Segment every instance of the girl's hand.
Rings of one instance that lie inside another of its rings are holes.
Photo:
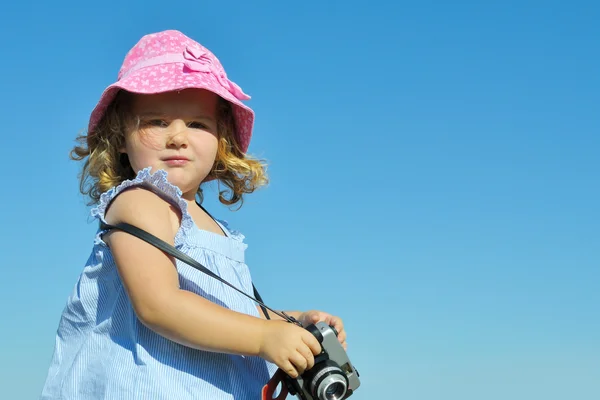
[[[324,322],[331,326],[333,326],[338,333],[338,339],[342,345],[345,351],[347,350],[346,335],[344,328],[343,322],[341,318],[334,316],[325,312],[315,310],[312,310],[301,313],[298,319],[305,327],[311,324],[315,324],[318,322]]]
[[[320,354],[322,350],[321,344],[318,341],[310,332],[296,325],[283,321],[271,321],[266,321],[259,349],[259,356],[275,364],[292,378],[296,378],[307,370],[314,366],[314,356]]]

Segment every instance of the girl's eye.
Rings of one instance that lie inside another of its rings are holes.
[[[167,127],[168,125],[168,124],[165,120],[155,119],[153,120],[151,120],[147,121],[147,125],[157,127]]]
[[[208,127],[204,124],[200,122],[192,122],[188,124],[188,128],[189,127],[193,129],[199,129],[208,130]]]

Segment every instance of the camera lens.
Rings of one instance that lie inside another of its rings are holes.
[[[326,376],[318,386],[317,389],[317,398],[320,400],[338,400],[343,399],[346,393],[347,389],[347,385],[346,381],[343,376],[337,373],[333,373],[333,374]]]
[[[337,363],[330,359],[316,363],[314,367],[307,371],[304,376],[305,382],[304,384],[307,391],[314,400],[339,400],[344,399],[347,393],[349,384],[347,377]]]
[[[326,400],[335,400],[342,399],[346,391],[346,387],[344,383],[340,382],[334,382],[325,388],[324,392],[324,396]]]

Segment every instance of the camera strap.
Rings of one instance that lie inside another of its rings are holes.
[[[146,231],[130,224],[122,223],[112,225],[101,223],[99,227],[103,230],[120,230],[135,236],[159,249],[177,259],[206,274],[228,286],[258,304],[261,308],[267,319],[270,319],[266,310],[268,310],[288,322],[301,326],[301,323],[293,317],[282,311],[276,311],[264,304],[261,297],[253,284],[254,298],[236,287],[214,273],[191,257],[177,249],[171,245]]]

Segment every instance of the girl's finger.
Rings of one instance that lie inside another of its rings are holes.
[[[338,335],[338,340],[342,343],[346,341],[347,335],[345,330],[342,330]]]
[[[307,330],[306,333],[302,338],[303,341],[311,351],[313,355],[317,355],[321,353],[322,349],[321,343],[310,333]]]
[[[308,361],[305,356],[298,351],[296,351],[290,355],[289,359],[294,366],[297,373],[301,375],[306,370],[308,365]]]
[[[312,352],[308,346],[305,346],[298,350],[300,354],[304,357],[307,362],[306,369],[304,370],[310,370],[314,365],[314,356]]]
[[[282,365],[278,366],[288,375],[292,378],[296,379],[299,375],[298,372],[294,366],[290,361],[286,361]]]
[[[333,319],[333,324],[336,329],[339,332],[343,331],[344,327],[343,321],[339,318],[335,317]]]

